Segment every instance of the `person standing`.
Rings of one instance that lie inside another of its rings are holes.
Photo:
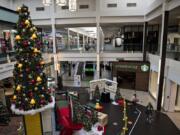
[[[136,94],[137,93],[133,94],[131,101],[132,101],[133,112],[136,113],[137,111],[136,112],[137,106],[137,102],[139,101]]]

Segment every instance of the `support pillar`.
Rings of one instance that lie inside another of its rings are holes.
[[[100,28],[99,23],[96,24],[97,30],[97,51],[96,49],[97,55],[97,59],[96,64],[97,66],[96,67],[96,72],[97,72],[96,76],[98,80],[100,77]]]
[[[146,61],[147,55],[147,32],[148,22],[144,22],[143,36],[143,61]]]
[[[70,47],[70,32],[68,28],[67,32],[68,30],[67,34],[68,32],[68,41],[67,48],[69,51]]]
[[[80,40],[79,36],[79,33],[77,33],[77,47],[79,51],[80,45],[79,38]]]
[[[158,91],[157,106],[157,110],[160,111],[161,111],[162,98],[164,81],[164,74],[166,59],[166,51],[167,41],[168,27],[169,11],[163,11],[162,18],[162,25],[161,40],[160,55],[159,65],[158,80]]]
[[[85,36],[83,34],[83,51],[85,51]]]

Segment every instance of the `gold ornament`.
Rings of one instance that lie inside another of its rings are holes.
[[[36,86],[35,88],[36,92],[38,89]]]
[[[33,105],[37,102],[33,99],[31,99],[30,104]]]
[[[21,7],[18,7],[16,11],[19,12],[21,11]]]
[[[36,80],[37,82],[41,82],[42,80],[40,76],[38,76]]]
[[[15,94],[13,97],[13,100],[16,100],[17,98],[17,96]]]
[[[32,30],[37,31],[37,28],[35,27],[32,28],[34,29]]]
[[[20,91],[21,89],[21,85],[18,85],[16,88],[17,91]]]
[[[41,61],[40,64],[43,65],[46,63],[43,61]]]
[[[18,66],[18,68],[22,68],[23,64],[19,63]]]
[[[26,25],[30,25],[30,24],[29,20],[26,20],[25,23]]]
[[[33,52],[36,53],[41,53],[39,52],[41,51],[36,48],[35,47]]]
[[[16,35],[15,40],[20,40],[21,39],[20,35]]]
[[[33,35],[32,33],[31,39],[36,39],[37,37],[38,36],[34,33]]]

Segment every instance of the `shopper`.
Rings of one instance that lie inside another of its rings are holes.
[[[136,111],[137,109],[137,102],[139,101],[136,94],[137,93],[133,94],[132,98],[131,102],[132,100],[132,106],[134,114],[135,113],[138,111]]]
[[[146,107],[145,114],[146,112],[146,121],[149,123],[153,122],[152,121],[153,112],[154,110],[152,104],[151,105],[150,101]]]

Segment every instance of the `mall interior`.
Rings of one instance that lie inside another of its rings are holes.
[[[180,135],[180,0],[0,0],[0,135],[146,135]]]

